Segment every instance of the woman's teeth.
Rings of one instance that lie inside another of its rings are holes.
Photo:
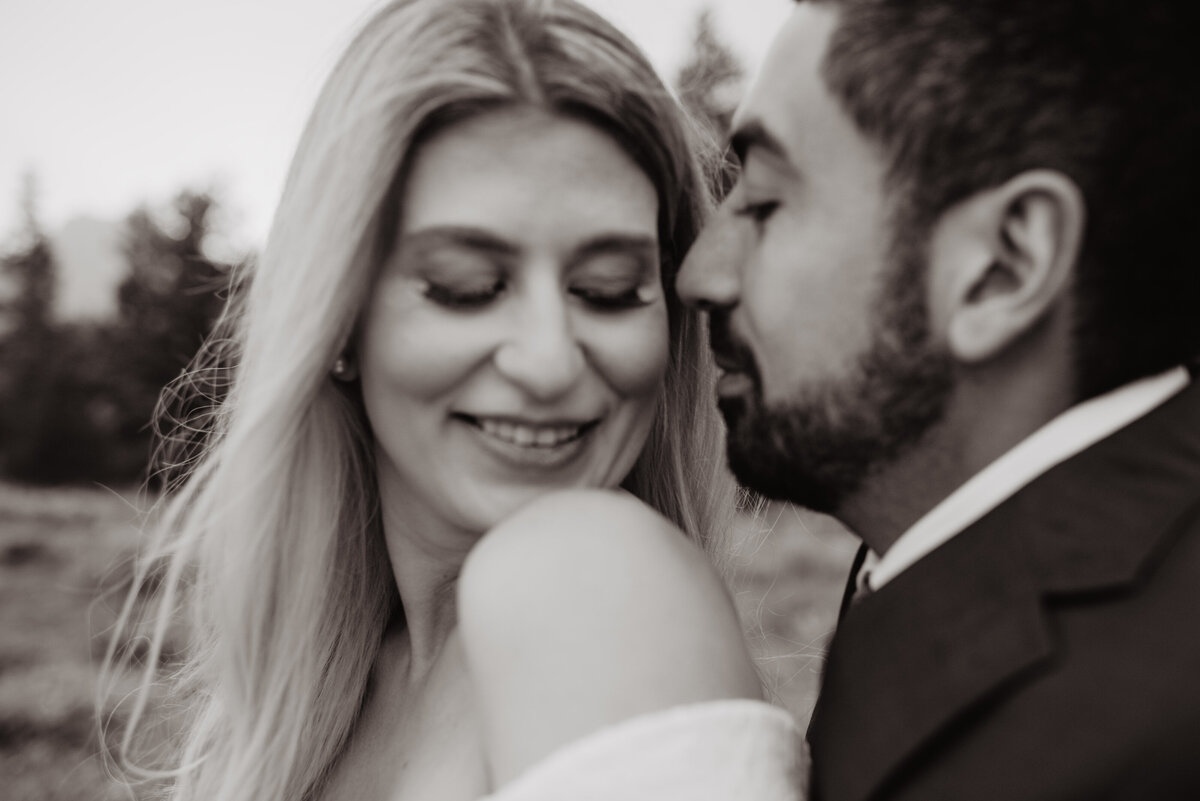
[[[501,440],[524,447],[550,448],[566,443],[579,437],[584,427],[580,425],[546,426],[537,426],[485,419],[481,419],[478,424],[484,432]]]

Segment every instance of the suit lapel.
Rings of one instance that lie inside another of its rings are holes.
[[[1038,595],[1006,537],[958,536],[871,595],[857,602],[842,622],[829,655],[820,700],[809,731],[815,769],[825,798],[841,801],[861,801],[883,783],[903,762],[956,718],[1052,654],[1051,639],[1043,620]]]
[[[1200,500],[1200,386],[1194,383],[1159,409],[1043,475],[981,520],[851,608],[840,624],[829,654],[821,696],[809,730],[816,786],[829,801],[864,801],[941,734],[1052,657],[1055,649],[1044,598],[1123,587],[1139,579],[1171,541],[1172,522]]]

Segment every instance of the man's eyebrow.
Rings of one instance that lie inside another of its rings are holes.
[[[757,119],[751,119],[739,125],[730,138],[729,143],[730,148],[740,163],[744,166],[747,154],[751,147],[759,148],[781,159],[786,162],[790,163],[787,151],[781,141],[777,138]]]
[[[425,251],[447,246],[466,248],[500,256],[514,256],[519,254],[520,250],[518,246],[484,229],[469,226],[439,225],[420,229],[400,236],[399,246],[408,251]]]

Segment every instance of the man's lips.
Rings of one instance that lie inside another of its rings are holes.
[[[745,394],[753,390],[754,384],[752,377],[745,372],[727,371],[717,380],[716,391],[719,396],[726,397]]]
[[[713,351],[714,360],[719,368],[726,373],[748,373],[741,360],[722,352]]]
[[[716,309],[709,313],[709,343],[716,365],[727,375],[743,375],[753,380],[757,374],[755,362],[751,351],[733,336],[729,309]]]

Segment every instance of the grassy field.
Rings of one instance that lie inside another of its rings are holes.
[[[732,590],[745,627],[746,635],[773,700],[789,709],[803,729],[807,724],[817,693],[825,646],[832,632],[849,568],[859,541],[830,518],[783,504],[770,504],[755,520],[742,519],[736,545],[737,558]]]
[[[128,579],[127,561],[139,541],[134,497],[104,490],[33,490],[0,485],[0,796],[9,801],[105,801],[134,797],[109,777],[100,759],[94,712],[96,681],[106,642]],[[831,521],[784,506],[771,506],[756,520],[743,519],[738,531],[734,595],[747,627],[749,641],[777,700],[806,722],[816,692],[823,646],[831,627],[855,542]]]
[[[70,801],[129,798],[129,794],[108,779],[99,760],[95,717],[96,681],[106,642],[103,636],[115,619],[120,587],[127,578],[118,563],[133,552],[138,535],[131,498],[107,491],[26,490],[0,484],[0,754],[1,796],[12,801]]]

